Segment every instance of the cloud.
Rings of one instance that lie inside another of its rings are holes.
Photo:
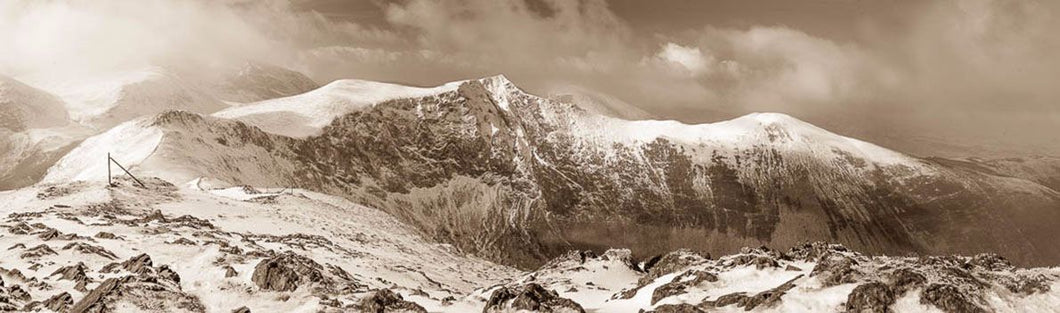
[[[711,66],[714,62],[713,58],[703,54],[699,48],[685,47],[668,41],[655,56],[655,58],[669,65],[673,65],[684,73],[693,75],[693,76],[707,73]]]
[[[316,12],[297,11],[285,0],[244,1],[166,0],[33,1],[28,0],[0,1],[0,41],[6,44],[0,51],[0,73],[13,76],[27,76],[44,79],[93,74],[101,72],[142,68],[148,66],[169,66],[193,69],[249,60],[286,64],[295,59],[301,50],[325,44],[359,44],[366,41],[381,46],[398,40],[386,32],[361,28],[354,23],[329,21]]]
[[[14,0],[0,2],[0,41],[9,44],[0,50],[0,74],[61,77],[114,69],[173,64],[196,68],[251,59],[284,65],[304,72],[321,82],[345,77],[429,85],[460,79],[504,73],[529,91],[544,94],[576,88],[613,103],[631,104],[660,117],[678,117],[687,122],[715,121],[754,111],[780,111],[871,140],[902,129],[945,136],[1056,146],[1048,136],[1060,123],[1059,89],[1053,86],[1060,78],[1060,61],[1052,57],[1060,48],[1060,38],[1052,33],[1060,27],[1060,3],[1010,0],[950,0],[899,4],[894,19],[862,19],[859,25],[835,25],[852,28],[841,40],[787,26],[701,22],[695,27],[669,32],[635,29],[604,0],[488,0],[376,2],[382,15],[371,28],[352,20],[332,20],[317,12],[302,10],[289,0],[152,0],[46,1]]]

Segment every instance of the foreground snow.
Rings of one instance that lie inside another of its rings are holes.
[[[825,312],[889,309],[898,312],[950,311],[1048,312],[1060,309],[1060,268],[1016,269],[997,256],[955,257],[867,257],[834,245],[803,245],[785,253],[764,249],[748,249],[739,254],[714,259],[685,249],[646,260],[634,260],[628,250],[610,250],[600,255],[585,251],[573,251],[529,273],[464,255],[446,245],[430,243],[388,214],[331,196],[284,188],[250,188],[202,189],[203,181],[193,181],[180,187],[149,177],[145,189],[120,178],[116,187],[87,182],[44,185],[0,193],[3,218],[0,245],[2,307],[15,310],[201,312],[228,312],[244,306],[255,312],[330,312],[387,309],[439,312],[504,312],[532,308],[542,311],[636,312],[643,310],[694,312],[704,311]]]
[[[305,287],[289,292],[266,292],[255,286],[251,279],[260,260],[289,250],[329,267],[336,267],[348,272],[350,292],[334,295],[340,306],[352,303],[371,290],[387,288],[432,310],[441,307],[441,300],[448,297],[461,298],[475,288],[500,282],[519,273],[513,269],[459,254],[448,246],[426,242],[408,228],[387,214],[333,197],[297,190],[287,190],[282,193],[260,193],[254,189],[230,190],[209,190],[181,189],[154,179],[147,179],[148,189],[134,187],[125,180],[120,187],[108,188],[98,182],[43,186],[1,193],[4,234],[0,239],[3,280],[8,289],[17,284],[31,296],[24,301],[10,300],[13,307],[20,308],[34,301],[43,301],[65,292],[77,303],[108,278],[120,276],[103,270],[104,265],[125,260],[146,253],[156,266],[166,265],[178,274],[180,292],[197,299],[206,312],[227,312],[245,305],[255,312],[315,312],[324,309],[322,295]],[[65,267],[75,266],[84,262],[84,275],[49,275]],[[124,303],[140,310],[159,307],[135,301],[119,300],[115,303]],[[481,304],[449,301],[448,307],[458,311]],[[236,274],[226,278],[229,267]]]

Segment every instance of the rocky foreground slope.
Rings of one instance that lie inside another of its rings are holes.
[[[996,255],[985,254],[972,257],[869,257],[837,245],[801,244],[785,252],[759,248],[717,258],[687,249],[641,259],[624,249],[596,253],[573,250],[533,271],[523,271],[461,254],[448,245],[430,243],[388,214],[333,197],[301,190],[256,188],[200,189],[195,184],[179,187],[151,177],[143,188],[123,178],[113,188],[95,182],[45,185],[0,193],[0,282],[0,309],[10,311],[59,312],[602,312],[713,312],[717,311],[794,312],[1051,312],[1060,307],[1060,268],[1019,269]]]
[[[338,196],[388,212],[433,239],[499,262],[532,269],[571,249],[602,251],[610,247],[632,248],[639,257],[690,247],[718,254],[734,253],[744,246],[787,247],[806,240],[836,241],[859,251],[897,255],[908,253],[953,254],[1002,253],[1021,265],[1044,265],[1060,263],[1060,246],[1051,243],[1060,222],[1060,192],[1045,185],[1048,180],[947,160],[917,158],[836,134],[782,114],[759,113],[712,124],[687,125],[673,121],[627,121],[598,115],[575,106],[527,94],[502,76],[448,84],[434,89],[396,88],[409,96],[373,104],[355,101],[362,84],[334,83],[309,93],[235,108],[247,114],[221,114],[219,118],[174,111],[129,122],[82,143],[47,173],[46,182],[105,178],[100,156],[110,151],[136,170],[179,183],[200,179],[220,186],[241,185],[292,186]]]

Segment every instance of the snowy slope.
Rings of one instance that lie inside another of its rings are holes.
[[[73,304],[89,298],[90,291],[104,284],[105,278],[127,275],[124,271],[112,272],[102,270],[107,263],[124,261],[145,253],[156,267],[166,266],[180,276],[175,289],[153,288],[148,301],[133,295],[103,297],[99,302],[117,301],[138,311],[170,311],[176,303],[173,294],[190,296],[202,309],[183,307],[191,312],[228,312],[245,305],[255,312],[295,312],[344,311],[372,290],[387,288],[433,311],[443,307],[442,298],[462,298],[476,288],[492,285],[517,275],[516,270],[459,254],[448,246],[424,241],[413,231],[387,214],[334,197],[293,189],[279,193],[245,187],[238,190],[209,190],[181,189],[152,178],[144,178],[149,188],[134,187],[130,179],[121,179],[118,187],[108,188],[98,183],[77,183],[42,186],[1,193],[4,236],[0,236],[3,263],[0,275],[8,289],[16,285],[29,294],[29,298],[5,297],[0,301],[21,308],[35,300],[42,301],[64,292],[72,295]],[[324,280],[303,276],[294,291],[268,291],[257,278],[256,267],[266,259],[289,251],[325,266]],[[482,304],[455,300],[443,306],[455,313]],[[81,262],[86,266],[69,274],[49,274]]]
[[[815,243],[797,246],[785,252],[762,249],[743,249],[741,253],[714,258],[692,251],[675,251],[641,262],[631,259],[629,250],[610,250],[600,255],[585,251],[574,251],[507,285],[514,286],[537,284],[579,304],[588,312],[746,312],[1060,312],[1060,268],[1016,269],[996,255],[983,254],[972,257],[868,257],[840,246]],[[495,292],[499,287],[479,289],[476,294],[486,295]]]
[[[549,98],[559,102],[571,103],[581,108],[591,112],[606,116],[630,120],[639,120],[652,119],[653,115],[633,105],[615,97],[586,88],[575,85],[559,85],[555,86],[547,87]]]
[[[428,96],[455,90],[461,82],[455,82],[431,88],[423,88],[360,80],[345,79],[335,81],[319,88],[302,94],[234,107],[215,113],[214,116],[239,120],[261,128],[267,132],[294,137],[304,137],[318,134],[321,129],[337,117],[384,101],[402,98],[412,98]]]
[[[299,189],[245,186],[223,189],[201,189],[190,186],[178,187],[152,177],[142,177],[148,187],[138,187],[130,179],[118,178],[115,186],[83,182],[43,185],[0,193],[1,208],[0,267],[0,308],[7,310],[84,310],[92,307],[108,312],[229,312],[244,306],[252,312],[373,312],[405,309],[411,312],[676,312],[838,312],[870,310],[885,312],[1056,312],[1060,304],[1060,268],[1016,268],[997,255],[927,257],[869,257],[837,245],[802,244],[783,252],[759,248],[713,259],[693,250],[680,250],[640,260],[628,250],[610,250],[598,255],[590,251],[571,251],[532,271],[522,271],[463,254],[450,246],[424,240],[417,231],[388,214],[343,199]]]

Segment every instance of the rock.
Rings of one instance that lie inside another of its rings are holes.
[[[78,242],[73,242],[61,248],[64,250],[74,249],[76,251],[86,254],[93,254],[101,256],[108,259],[117,259],[116,255],[103,247],[91,245],[86,243]]]
[[[947,284],[931,284],[921,292],[921,303],[933,305],[945,312],[952,313],[984,313],[988,312],[974,303],[963,293],[955,286]]]
[[[30,233],[33,231],[32,227],[24,222],[20,222],[11,226],[7,226],[10,233],[20,235],[25,235]]]
[[[72,296],[66,292],[61,293],[53,296],[39,304],[49,310],[56,312],[64,312],[74,304]]]
[[[896,297],[901,295],[910,290],[924,285],[927,281],[926,277],[918,272],[910,268],[901,268],[896,270],[889,275],[890,287]]]
[[[29,249],[28,249],[19,256],[23,259],[32,258],[37,258],[46,255],[57,255],[57,253],[48,246],[44,244],[42,244]]]
[[[449,306],[447,305],[452,305],[457,299],[453,296],[447,296],[441,300],[442,305]]]
[[[227,265],[225,267],[224,265],[225,275],[226,278],[230,277],[234,277],[238,275],[238,273],[232,266],[228,265]]]
[[[70,313],[101,312],[106,312],[107,305],[104,300],[117,290],[121,284],[131,279],[131,275],[124,278],[110,278],[106,280],[97,287],[87,294],[71,308]]]
[[[49,228],[46,227],[44,232],[38,234],[39,238],[45,241],[56,240],[67,240],[90,239],[86,237],[80,236],[76,234],[65,234],[53,228]]]
[[[837,252],[845,252],[849,251],[847,248],[839,244],[833,244],[821,242],[813,242],[811,243],[805,243],[792,247],[788,252],[784,254],[784,257],[790,259],[812,262],[817,261],[822,257]]]
[[[426,313],[427,311],[421,306],[413,302],[405,301],[401,295],[385,288],[377,291],[369,296],[362,299],[359,304],[359,308],[361,312],[383,313],[386,312],[409,312]]]
[[[231,311],[233,312],[231,313],[251,313],[251,311],[248,307],[244,306]]]
[[[323,268],[321,265],[310,259],[289,251],[263,260],[256,266],[252,276],[252,281],[260,288],[264,290],[281,291],[293,291],[298,289],[300,285],[322,282],[326,279],[322,273]]]
[[[1053,280],[1041,274],[1033,275],[1029,275],[1019,274],[1014,277],[1011,282],[1001,284],[1004,286],[1011,292],[1023,295],[1032,295],[1032,294],[1049,292],[1051,289],[1051,284]]]
[[[696,306],[690,304],[684,303],[679,304],[666,304],[658,306],[654,310],[645,312],[646,313],[705,313],[708,312]]]
[[[585,313],[584,309],[572,300],[560,297],[557,292],[546,289],[535,283],[531,283],[518,287],[502,287],[492,293],[483,310],[483,313],[518,311],[522,310],[534,312],[574,312]]]
[[[58,269],[49,275],[49,277],[59,275],[58,280],[70,280],[76,282],[89,282],[92,280],[85,274],[88,269],[84,263],[80,262],[77,264],[58,268]]]
[[[704,302],[704,305],[710,305],[716,307],[722,307],[734,304],[745,309],[744,310],[749,311],[761,306],[768,307],[774,305],[779,302],[781,298],[786,292],[795,287],[795,281],[803,277],[803,275],[799,275],[790,280],[774,288],[760,292],[753,296],[747,296],[742,292],[725,295],[721,296],[714,301]]]
[[[93,236],[96,238],[105,239],[119,239],[121,238],[112,233],[108,232],[100,232]]]
[[[39,234],[38,235],[39,238],[45,241],[48,241],[59,237],[60,236],[60,232],[58,230],[54,229],[50,229],[46,231]]]
[[[685,284],[678,282],[671,282],[658,287],[653,291],[651,301],[652,305],[656,304],[659,300],[675,295],[684,294],[688,286]]]
[[[121,267],[126,270],[133,273],[138,274],[143,274],[151,269],[150,268],[154,265],[149,255],[145,254],[141,254],[121,263]]]
[[[689,266],[702,263],[709,259],[709,256],[687,249],[681,249],[650,260],[644,264],[644,271],[649,274],[639,280],[639,284],[643,285],[657,278],[683,269]]]
[[[880,282],[870,282],[856,287],[848,296],[845,306],[847,312],[870,313],[884,313],[891,312],[890,306],[894,304],[896,300],[895,294],[890,287]]]
[[[27,302],[33,299],[32,298],[31,295],[27,292],[19,285],[13,285],[7,289],[7,298],[23,302]]]
[[[854,268],[858,263],[852,258],[848,256],[836,253],[831,253],[820,258],[818,263],[811,272],[810,276],[818,276],[824,287],[828,287],[843,284],[856,282],[857,278],[861,274]]]
[[[87,282],[83,281],[82,282],[78,282],[74,287],[75,290],[83,293],[87,293],[89,291],[87,288]]]
[[[205,308],[197,297],[185,293],[180,289],[179,278],[165,265],[158,267],[142,266],[137,274],[114,278],[109,278],[89,292],[70,309],[69,313],[104,312],[110,312],[115,309],[117,303],[121,303],[123,307],[130,305],[136,310],[141,311],[166,312],[176,311],[189,312],[205,312]],[[135,257],[129,261],[135,260],[140,265],[147,263],[150,259]]]
[[[763,255],[746,254],[742,254],[737,256],[730,259],[732,263],[731,264],[736,266],[749,265],[754,265],[758,269],[772,268],[776,268],[780,267],[779,263],[771,256]]]
[[[156,210],[151,213],[147,215],[135,220],[134,222],[139,223],[148,223],[152,221],[157,221],[161,223],[166,223],[167,220],[163,213],[159,210]]]
[[[977,254],[966,263],[965,268],[968,269],[969,267],[976,266],[981,267],[990,271],[995,271],[1012,270],[1014,267],[1009,261],[999,255],[991,253]]]
[[[168,244],[185,245],[189,245],[193,246],[197,245],[197,243],[191,240],[182,237],[170,242],[165,242]]]
[[[747,298],[746,293],[742,292],[733,293],[720,296],[713,301],[708,302],[706,303],[710,305],[716,307],[723,307],[743,302]]]
[[[682,294],[689,288],[697,286],[703,282],[714,282],[718,280],[717,276],[711,273],[697,270],[693,271],[689,271],[677,276],[670,282],[658,287],[653,292],[651,304],[654,304],[660,300],[670,296]]]

